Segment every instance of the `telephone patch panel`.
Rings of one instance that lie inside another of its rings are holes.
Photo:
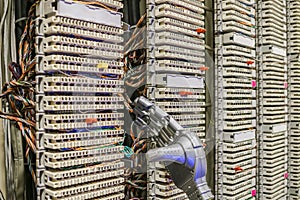
[[[250,58],[255,58],[255,50],[243,47],[231,45],[227,45],[222,48],[223,52],[224,57],[225,56],[230,55],[234,55]]]
[[[203,34],[198,34],[195,30],[191,30],[184,27],[180,27],[175,24],[173,24],[169,22],[171,20],[164,20],[167,18],[163,18],[155,22],[155,30],[158,31],[171,31],[177,33],[185,34],[191,36],[202,38],[203,38]]]
[[[260,109],[262,109],[261,113],[267,115],[277,115],[284,114],[288,113],[288,107],[286,106],[278,106],[276,107],[265,107]]]
[[[273,1],[265,1],[261,3],[262,9],[265,10],[273,10],[279,13],[285,13],[286,11],[285,7],[282,7],[284,6],[279,4],[281,3],[276,2],[276,3]]]
[[[223,193],[229,195],[237,195],[244,191],[249,189],[255,187],[255,179],[251,179],[247,181],[242,183],[243,184],[239,184],[234,186],[230,186],[224,185],[224,187],[222,189]]]
[[[255,24],[255,19],[251,17],[246,14],[240,12],[236,10],[228,10],[226,11],[222,11],[222,19],[225,21],[236,21],[245,23],[253,25]]]
[[[219,146],[218,148],[222,148],[225,153],[229,152],[229,153],[233,152],[237,152],[248,149],[255,148],[256,145],[255,140],[248,140],[246,141],[245,141],[237,143],[226,143],[226,142]]]
[[[157,74],[156,77],[156,82],[157,86],[161,87],[176,88],[198,89],[204,89],[205,85],[204,86],[204,81],[203,77],[199,77],[183,75],[171,74]]]
[[[122,141],[123,137],[104,138],[97,139],[93,139],[89,138],[88,140],[76,141],[69,141],[59,142],[47,139],[45,136],[44,143],[44,147],[48,149],[58,149],[56,150],[67,148],[79,148],[84,146],[88,147],[89,146],[94,146],[98,145],[99,146],[107,144],[112,144],[117,143],[120,141]]]
[[[227,174],[231,176],[236,176],[240,177],[242,175],[247,172],[252,173],[256,173],[256,171],[255,167],[257,163],[255,159],[256,158],[252,158],[245,161],[241,161],[236,163],[231,164],[227,164],[223,166],[220,166],[220,168],[222,168],[223,173]],[[242,172],[238,172],[234,169],[238,166],[240,167],[244,170]]]
[[[45,189],[45,193],[53,198],[59,198],[66,197],[63,199],[72,199],[77,198],[84,199],[92,197],[88,192],[94,192],[99,191],[99,194],[96,196],[92,195],[95,197],[99,196],[106,195],[117,192],[121,192],[123,188],[123,186],[113,186],[124,182],[123,178],[114,178],[116,179],[112,179],[105,181],[90,183],[89,185],[79,186],[71,187],[73,188],[55,190],[55,191]],[[101,188],[107,188],[106,191]]]
[[[198,55],[192,55],[188,53],[182,52],[180,52],[179,48],[171,48],[167,47],[166,49],[162,47],[158,50],[155,51],[155,55],[157,58],[161,58],[180,59],[193,62],[200,63],[204,63],[204,54],[199,52]],[[173,50],[175,51],[172,51]]]
[[[252,108],[256,108],[256,101],[254,100],[223,100],[223,108],[226,109],[236,109],[247,108],[251,109]]]
[[[114,35],[119,36],[123,34],[123,29],[116,27],[104,25],[103,24],[93,23],[93,21],[84,21],[74,18],[70,18],[59,16],[51,16],[51,17],[43,19],[41,25],[43,26],[38,26],[38,32],[43,33],[43,29],[47,29],[47,27],[55,26],[72,27],[78,29],[82,29],[88,31],[99,33],[104,33],[108,35],[108,37]]]
[[[186,200],[187,198],[186,194],[184,192],[183,194],[179,194],[174,196],[168,197],[167,198],[169,200]],[[157,200],[166,200],[166,198],[165,198],[156,197]]]
[[[156,0],[155,2],[158,4],[169,3],[174,5],[178,5],[180,7],[186,8],[192,11],[197,12],[197,13],[202,14],[204,13],[203,5],[204,4],[200,2],[202,1],[188,0]]]
[[[265,123],[269,124],[276,123],[283,123],[287,121],[288,119],[287,115],[285,114],[280,114],[282,115],[268,116],[263,116],[262,118],[262,122]]]
[[[205,51],[205,47],[203,43],[203,40],[201,40],[197,38],[192,38],[188,36],[171,32],[161,32],[156,34],[156,45],[169,45],[178,46],[183,48],[187,48],[196,50]]]
[[[247,200],[251,198],[255,199],[254,200],[257,198],[253,198],[253,197],[250,190],[248,191],[241,192],[239,195],[234,196],[228,195],[229,196],[225,195],[222,195],[222,198],[224,198],[224,200]]]
[[[195,25],[199,27],[204,27],[204,22],[203,24],[204,18],[204,16],[203,15],[199,15],[202,19],[200,20],[196,18],[187,16],[177,12],[175,12],[171,10],[165,10],[164,8],[160,8],[158,5],[158,9],[155,12],[156,17],[158,18],[169,17],[173,19],[180,20],[182,22],[189,23],[191,25]]]
[[[180,99],[184,100],[193,99],[197,99],[202,100],[200,99],[205,99],[205,90],[197,89],[189,89],[171,88],[156,88],[154,94],[156,99]]]
[[[50,115],[48,114],[44,115],[39,124],[42,127],[46,129],[55,130],[67,129],[86,128],[90,128],[108,126],[120,126],[124,125],[124,121],[118,119],[120,119],[124,117],[123,113],[109,113],[105,114],[72,114],[54,115]],[[95,119],[94,123],[89,124],[86,119]]]
[[[38,89],[39,93],[46,92],[76,92],[97,93],[122,93],[123,89],[119,86],[123,86],[123,81],[115,80],[102,80],[87,78],[82,78],[60,77],[46,77],[41,79],[41,84]]]
[[[161,4],[156,7],[156,14],[158,17],[162,14],[159,14],[163,11],[169,11],[173,12],[190,17],[195,19],[204,21],[204,16],[191,10],[185,8],[170,4]]]
[[[225,80],[224,78],[222,85],[224,86],[222,87],[230,88],[234,87],[243,88],[249,88],[247,89],[251,88],[252,90],[252,84],[251,80],[250,80],[246,78],[226,78]]]
[[[242,67],[250,69],[253,68],[253,64],[249,64],[248,62],[250,61],[251,62],[253,61],[246,58],[240,57],[227,57],[227,56],[223,58],[223,63],[224,67],[231,66],[229,67],[234,66]]]
[[[266,44],[271,45],[275,45],[283,48],[287,45],[286,41],[284,41],[279,38],[278,38],[271,36],[264,36],[262,40],[263,43]]]
[[[198,63],[199,62],[204,63],[203,58],[202,59],[198,57],[203,57],[205,56],[205,52],[203,51],[197,51],[195,50],[182,48],[173,46],[163,45],[164,46],[160,46],[157,48],[155,56],[159,58],[162,57],[168,57],[169,54],[174,54],[174,55],[172,58],[176,58],[174,56],[178,56],[176,55],[180,56],[177,58],[181,58],[186,60],[190,60]],[[168,55],[162,56],[163,52],[169,53]],[[186,56],[186,58],[182,57],[185,56]],[[196,59],[197,58],[199,59]]]
[[[238,97],[242,96],[246,98],[255,98],[256,94],[254,90],[250,90],[234,89],[223,89],[223,97],[226,98],[240,98]]]
[[[265,19],[261,19],[261,23],[263,28],[268,27],[266,28],[270,27],[274,27],[275,29],[283,31],[286,30],[287,27],[286,24],[280,23],[276,23],[275,20],[277,19],[272,19],[269,18]]]
[[[223,129],[225,130],[232,131],[236,131],[244,129],[250,129],[255,127],[256,125],[256,121],[254,120],[244,120],[242,121],[232,121],[234,122],[227,121],[223,123]]]
[[[43,32],[46,36],[49,35],[69,35],[67,36],[74,35],[79,35],[84,38],[92,39],[98,41],[103,41],[113,43],[119,43],[123,42],[123,38],[117,35],[110,35],[103,33],[95,31],[85,30],[79,28],[75,28],[67,26],[53,25],[52,25],[48,27],[44,27],[44,31]]]
[[[239,22],[227,21],[229,22],[224,22],[223,25],[224,26],[223,31],[226,32],[238,32],[242,33],[246,35],[252,36],[255,35],[255,29],[250,26],[244,24]]]
[[[285,39],[287,36],[287,34],[282,32],[278,30],[273,27],[267,27],[263,29],[262,30],[262,34],[263,36],[268,35],[276,37],[279,37],[280,39],[285,40]]]
[[[281,24],[285,24],[286,18],[287,17],[285,17],[283,12],[278,12],[275,10],[269,9],[267,10],[263,10],[262,13],[263,18],[272,19],[277,21],[272,22],[278,25]]]
[[[255,177],[255,173],[254,175],[250,174],[252,175],[245,176],[238,178],[232,178],[232,176],[226,176],[228,175],[223,176],[223,182],[227,184],[235,184],[235,185],[240,183],[242,182],[246,182],[246,181],[251,179]]]
[[[287,80],[287,74],[279,73],[281,72],[276,72],[272,71],[271,73],[271,71],[267,72],[268,71],[264,72],[262,78],[263,76],[263,79],[279,80],[283,81]]]
[[[71,96],[73,97],[67,96],[46,96],[48,97],[43,97],[38,105],[41,108],[46,111],[62,111],[60,110],[69,111],[74,111],[78,110],[84,112],[82,111],[91,110],[95,111],[102,110],[119,110],[124,108],[124,106],[121,102],[123,98],[117,97],[93,97]]]
[[[191,35],[197,35],[199,34],[195,31],[200,27],[204,27],[204,23],[203,21],[196,25],[188,23],[175,19],[165,17],[163,18],[157,19],[157,23],[161,26],[162,25],[169,24],[174,26],[179,27],[192,31],[194,33]],[[187,34],[189,35],[188,32]]]
[[[267,200],[278,200],[282,198],[284,198],[285,194],[287,193],[287,189],[285,188],[278,188],[281,189],[277,192],[276,192],[273,190],[269,191],[267,191],[261,196]],[[275,192],[273,194],[273,191]]]
[[[99,153],[84,157],[85,158],[78,158],[70,159],[70,158],[58,161],[49,159],[45,156],[44,165],[47,167],[56,169],[61,168],[69,167],[73,166],[84,165],[92,163],[103,162],[111,161],[121,159],[125,156],[123,155],[125,154],[116,152],[109,151],[108,147],[105,151],[103,151],[99,152]],[[99,155],[104,154],[105,156],[105,152],[107,155],[104,157]]]
[[[276,97],[280,98],[282,99],[277,99],[277,101],[278,101],[282,100],[280,101],[285,102],[287,101],[281,98],[283,98],[287,96],[287,91],[285,90],[278,90],[281,88],[277,88],[277,90],[275,89],[268,89],[267,91],[265,88],[263,92],[262,90],[262,94],[265,100],[270,102],[271,103],[272,101],[272,99],[269,98]],[[276,100],[274,99],[273,99],[274,102]]]
[[[99,171],[93,174],[87,175],[86,175],[83,177],[78,177],[70,179],[63,180],[59,180],[54,182],[49,182],[51,181],[44,183],[48,186],[52,188],[59,188],[64,187],[81,184],[89,182],[100,181],[98,180],[109,179],[116,177],[119,177],[123,175],[124,174],[124,170],[123,169],[119,170],[114,169],[116,170],[109,172],[110,171],[103,172]],[[47,176],[44,177],[47,178]]]
[[[256,114],[256,111],[254,110],[244,110],[236,111],[224,110],[223,112],[223,116],[224,120],[233,120],[244,119],[255,118]]]
[[[234,0],[224,0],[226,1],[222,1],[222,7],[224,11],[227,10],[235,10],[248,15],[253,15],[254,17],[255,13],[255,9],[253,7],[249,6],[246,5],[238,1]]]
[[[279,98],[283,96],[279,96],[279,97],[275,95],[273,96],[277,98],[272,98],[268,96],[264,96],[264,100],[262,101],[260,101],[263,105],[268,106],[284,106],[288,104],[286,99],[282,98]]]
[[[262,87],[265,89],[286,89],[284,85],[284,81],[270,80],[264,80],[262,83]]]
[[[183,74],[196,74],[203,75],[205,72],[199,69],[201,68],[193,63],[181,61],[173,60],[158,60],[157,63],[156,67],[156,71],[161,72],[169,72],[171,71]]]

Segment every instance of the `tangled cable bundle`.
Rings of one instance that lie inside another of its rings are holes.
[[[19,63],[12,63],[9,65],[9,69],[12,75],[11,81],[3,86],[2,94],[0,95],[3,101],[7,103],[9,110],[5,113],[0,111],[0,117],[8,120],[15,121],[17,126],[21,133],[26,143],[26,147],[25,156],[27,160],[30,172],[32,176],[35,183],[36,183],[35,168],[34,164],[35,162],[35,156],[36,148],[35,144],[36,136],[36,131],[35,127],[36,123],[35,118],[35,73],[34,69],[35,65],[35,48],[34,44],[35,30],[35,26],[34,22],[36,5],[37,5],[39,1],[36,1],[31,7],[28,14],[28,18],[21,38],[18,52],[19,56]]]

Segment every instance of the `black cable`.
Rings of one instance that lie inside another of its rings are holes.
[[[0,191],[0,200],[5,200],[5,199],[1,190]]]

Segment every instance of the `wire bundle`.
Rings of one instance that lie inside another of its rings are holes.
[[[35,84],[36,86],[34,67],[36,63],[34,59],[35,55],[34,36],[35,38],[35,26],[34,22],[35,14],[35,8],[39,1],[36,1],[29,10],[28,17],[20,42],[18,54],[19,54],[19,63],[12,63],[9,65],[9,69],[12,75],[11,81],[3,86],[3,92],[0,96],[3,100],[7,102],[9,107],[9,113],[0,112],[0,117],[6,119],[16,122],[17,126],[20,131],[26,142],[26,147],[25,156],[29,165],[29,169],[35,183],[36,184],[35,168],[33,164],[35,159],[36,146],[35,145],[36,135],[36,131],[35,127],[36,123],[35,118]]]

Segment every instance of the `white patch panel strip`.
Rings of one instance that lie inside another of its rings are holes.
[[[120,120],[124,117],[124,113],[104,113],[106,114],[100,113],[102,114],[63,114],[59,115],[49,114],[45,114],[42,118],[40,122],[40,125],[44,127],[45,129],[58,130],[64,129],[85,128],[91,128],[105,126],[120,126],[124,125],[124,121]],[[94,123],[90,124],[85,121],[88,119],[98,119]]]
[[[287,131],[283,132],[273,133],[275,132],[268,133],[264,132],[262,137],[263,141],[271,142],[275,142],[279,140],[283,141],[285,137],[286,139],[287,135],[287,132],[285,132]]]
[[[89,78],[75,77],[74,78],[70,77],[46,77],[41,79],[41,84],[39,87],[39,92],[76,92],[97,93],[122,93],[123,91],[124,90],[120,87],[123,85],[123,81],[117,80],[101,80]]]
[[[203,126],[199,126],[197,127],[187,127],[186,129],[192,132],[199,134],[203,134],[205,130],[205,127]]]
[[[71,38],[60,36],[52,36],[49,38],[45,39],[43,44],[40,46],[43,46],[43,52],[48,53],[57,53],[74,54],[87,55],[97,57],[108,58],[115,59],[122,58],[122,53],[119,53],[122,51],[123,47],[119,45],[113,45],[115,44],[97,42],[85,40]],[[76,41],[80,41],[81,42],[76,42]],[[73,44],[75,43],[76,45]]]
[[[198,38],[193,38],[186,35],[174,33],[172,32],[161,32],[156,34],[156,45],[169,45],[178,46],[180,47],[192,49],[200,51],[205,51],[205,47],[203,43],[203,40]]]
[[[261,114],[270,115],[274,115],[287,114],[288,112],[288,107],[286,106],[279,106],[279,105],[276,107],[264,107],[261,112],[263,113]]]
[[[278,192],[273,191],[275,192],[273,194],[271,190],[270,193],[267,193],[268,191],[264,194],[261,194],[264,199],[269,200],[281,200],[279,199],[284,198],[287,192],[287,189],[285,188],[280,189]]]
[[[252,90],[252,83],[251,79],[243,78],[224,78],[223,81],[223,87],[232,88],[232,87],[237,88],[249,88],[247,89],[251,88]]]
[[[256,75],[256,71],[253,69],[246,69],[238,67],[224,67],[223,72],[223,76],[226,77],[233,77],[231,76],[240,77],[245,77],[249,79],[255,79]]]
[[[183,191],[177,188],[174,188],[166,191],[166,190],[161,189],[159,185],[157,183],[156,186],[156,195],[162,197],[169,198],[169,196],[177,195],[177,194],[182,192]]]
[[[82,186],[73,187],[68,189],[63,189],[52,191],[54,190],[46,189],[45,192],[45,197],[49,199],[61,199],[66,200],[83,199],[96,198],[94,197],[106,196],[110,194],[116,193],[118,192],[119,193],[123,191],[123,186],[118,184],[124,182],[123,178],[119,178],[117,179],[112,179],[105,181],[101,182],[97,182]],[[120,186],[115,186],[115,185],[119,185]],[[80,191],[84,191],[85,192],[80,192]]]
[[[247,108],[251,109],[256,108],[256,101],[254,100],[224,100],[223,103],[223,108],[226,109],[238,109]]]
[[[222,19],[225,21],[234,21],[247,23],[253,25],[255,24],[255,19],[251,17],[246,14],[245,14],[233,9],[234,10],[230,10],[222,11]]]
[[[282,98],[287,96],[287,91],[285,90],[279,90],[279,89],[278,87],[276,91],[276,89],[271,89],[265,90],[262,92],[264,99],[264,101],[268,101],[270,103],[274,103],[275,99],[272,99],[272,97],[277,97],[279,98],[275,100],[283,102],[286,104],[287,101],[284,99]]]
[[[184,100],[193,99],[197,99],[202,100],[200,99],[205,99],[205,90],[197,89],[188,89],[170,88],[156,88],[154,94],[155,92],[155,98],[158,99],[180,99]]]
[[[188,23],[175,19],[165,17],[163,18],[157,19],[157,23],[160,25],[169,24],[174,26],[179,27],[190,30],[190,31],[195,32],[192,35],[195,35],[196,32],[196,36],[197,35],[199,34],[195,31],[199,28],[202,27],[204,27],[204,23],[203,21],[197,25],[195,25]]]
[[[71,0],[50,0],[48,1],[43,1],[39,5],[37,9],[37,15],[43,17],[47,18],[49,16],[59,16],[76,19],[90,22],[89,21],[100,24],[121,28],[122,24],[121,19],[123,14],[116,12],[112,11],[98,7],[94,6],[87,6]],[[80,13],[80,15],[77,14]]]
[[[198,26],[199,27],[204,27],[204,16],[202,15],[197,15],[203,18],[199,20],[199,19],[192,17],[187,16],[177,12],[170,10],[166,10],[162,7],[159,7],[159,5],[155,11],[155,14],[157,18],[159,18],[168,17],[173,19],[180,20],[182,22],[183,22]]]
[[[179,14],[184,15],[188,17],[191,17],[195,19],[204,21],[204,17],[203,15],[199,15],[199,13],[193,11],[182,7],[177,6],[173,4],[161,4],[156,7],[156,15],[159,16],[161,11],[170,11],[175,12]]]
[[[254,176],[253,174],[257,174],[256,173],[255,167],[257,163],[255,159],[256,158],[252,158],[245,161],[242,161],[234,163],[227,163],[222,165],[224,166],[220,166],[218,167],[222,168],[223,172],[229,176],[237,178],[243,177],[243,176],[251,174]],[[239,172],[235,170],[236,167],[240,167],[244,170]]]
[[[226,98],[240,98],[238,97],[242,96],[246,98],[255,98],[256,94],[254,90],[248,90],[240,89],[236,88],[238,89],[223,89],[223,97]]]
[[[264,116],[262,117],[263,123],[270,124],[279,123],[283,123],[287,121],[288,119],[287,115],[285,114],[281,114],[283,115],[268,116]]]
[[[64,179],[56,181],[52,181],[47,182],[44,184],[52,188],[60,188],[69,186],[74,185],[82,184],[84,183],[97,181],[105,179],[110,179],[115,177],[119,177],[123,175],[124,174],[124,170],[122,169],[115,169],[112,171],[103,171],[105,172],[98,171],[94,172],[96,173],[86,175],[83,177],[79,177]],[[47,180],[47,176],[45,173],[45,177]]]
[[[285,50],[282,48],[275,45],[266,45],[262,47],[263,56],[263,60],[266,62],[273,62],[285,64],[287,63],[287,58],[283,56],[286,54],[286,50]]]
[[[249,15],[253,15],[254,17],[255,13],[255,9],[251,6],[248,6],[238,1],[234,0],[224,0],[226,1],[222,1],[222,8],[225,10],[234,10],[238,11],[242,13],[247,13]]]
[[[113,43],[119,43],[123,42],[123,38],[121,36],[115,35],[108,35],[108,34],[96,31],[80,29],[81,28],[76,28],[68,26],[56,25],[55,25],[48,26],[44,26],[44,31],[42,32],[46,35],[72,35],[76,36],[79,35],[82,37],[91,39],[96,40],[108,42]]]
[[[44,139],[44,147],[48,149],[52,149],[56,150],[68,148],[76,148],[94,146],[102,146],[108,144],[116,144],[123,140],[124,137],[123,136],[121,137],[116,135],[112,135],[115,137],[104,137],[101,135],[101,131],[99,131],[98,134],[99,136],[100,134],[100,139],[98,135],[97,137],[98,138],[87,138],[86,140],[82,139],[80,138],[82,137],[75,138],[76,139],[72,141],[64,140],[64,141],[49,139],[53,134],[49,137],[50,134],[45,134]],[[80,134],[77,135],[81,136]],[[81,139],[79,140],[78,138],[79,138]]]
[[[240,67],[249,68],[247,69],[252,68],[253,70],[254,63],[250,64],[248,64],[249,61],[254,62],[253,60],[242,57],[237,57],[239,56],[233,57],[225,56],[223,59],[223,63],[224,67],[228,66],[232,67],[230,66],[236,66]]]
[[[270,80],[264,80],[262,83],[264,89],[286,89],[284,85],[284,81]]]
[[[202,1],[192,0],[156,0],[155,2],[158,4],[168,3],[178,5],[179,7],[183,7],[191,10],[203,15],[204,11],[203,7],[204,5]]]
[[[245,191],[240,193],[239,195],[233,196],[229,195],[227,196],[228,195],[224,195],[221,197],[225,200],[247,200],[251,199],[255,200],[257,198],[255,198],[251,195],[251,191],[249,190],[250,191]]]
[[[106,147],[108,148],[89,150],[81,151],[85,154],[84,155],[78,151],[74,152],[68,152],[72,154],[72,153],[75,154],[74,157],[66,157],[59,159],[55,158],[60,155],[62,153],[52,153],[46,152],[44,156],[45,156],[44,161],[44,165],[47,167],[56,169],[74,166],[100,162],[105,162],[123,159],[124,155],[124,154],[120,152],[123,148],[115,148],[109,147],[111,148]],[[50,156],[55,157],[53,158],[47,158]],[[64,153],[64,155],[68,155],[68,153]],[[79,154],[82,154],[82,156],[79,156]],[[101,155],[105,155],[106,156],[101,156]]]
[[[229,163],[233,164],[246,160],[250,159],[256,156],[256,150],[254,149],[252,150],[248,150],[241,152],[229,154],[228,155],[226,154],[223,155],[224,159],[224,161],[225,163]]]
[[[237,152],[248,149],[255,148],[256,144],[254,140],[248,140],[246,141],[235,143],[230,142],[230,143],[225,142],[217,148],[222,148],[225,153]]]
[[[279,5],[281,4],[280,2],[268,1],[264,1],[264,3],[263,1],[261,5],[264,11],[265,10],[273,10],[279,13],[286,13],[286,9],[283,5]]]
[[[261,69],[265,71],[271,71],[271,70],[273,71],[280,72],[284,73],[287,72],[287,65],[283,64],[275,63],[270,62],[272,61],[269,61],[265,62],[263,65],[262,63]]]
[[[224,32],[238,32],[242,33],[246,35],[252,36],[255,35],[255,29],[252,27],[248,25],[246,25],[240,22],[228,21],[223,23],[224,28],[223,29]]]
[[[223,52],[223,55],[228,56],[232,55],[244,57],[251,58],[255,58],[255,50],[243,47],[231,45],[227,45],[222,48]]]
[[[226,175],[223,176],[223,182],[227,184],[234,184],[236,185],[242,182],[244,182],[251,179],[255,177],[255,174],[252,174],[248,175],[242,176],[238,178]],[[250,170],[249,172],[251,172]]]
[[[165,58],[180,59],[189,61],[199,63],[197,64],[204,63],[205,58],[203,58],[205,53],[200,53],[199,51],[198,55],[192,55],[188,53],[182,52],[180,52],[180,48],[174,47],[170,48],[172,47],[165,46],[160,48],[155,51],[155,56],[158,58]]]
[[[287,27],[285,23],[277,23],[275,20],[277,19],[268,18],[265,18],[261,19],[262,26],[263,28],[268,27],[273,27],[281,31],[285,31]]]
[[[37,27],[39,27],[39,32],[43,34],[43,29],[47,29],[47,27],[55,26],[72,27],[78,29],[82,29],[88,31],[99,33],[104,33],[110,36],[116,35],[117,36],[121,36],[124,32],[122,28],[114,27],[96,23],[93,23],[93,21],[84,21],[74,18],[70,18],[59,16],[51,16],[51,17],[43,19],[42,21],[42,25]]]
[[[282,40],[285,40],[287,36],[287,34],[279,31],[273,27],[267,27],[269,28],[265,28],[262,30],[262,34],[264,36],[262,37],[269,36],[275,37]]]
[[[276,37],[272,36],[264,36],[262,40],[264,44],[273,45],[274,45],[284,48],[287,44],[287,42],[286,41]]]
[[[270,71],[265,71],[263,74],[263,79],[279,80],[283,81],[287,80],[287,74],[285,73]]]
[[[258,169],[261,171],[261,174],[264,174],[271,177],[277,175],[279,173],[285,174],[283,173],[286,171],[287,167],[287,163],[281,163],[283,162],[279,163],[280,164],[274,167],[270,168],[266,167],[268,166],[264,166],[264,168],[262,168]]]
[[[119,74],[121,70],[122,72],[123,63],[121,62],[111,60],[97,59],[89,58],[88,56],[84,57],[83,56],[79,57],[75,56],[57,55],[51,55],[47,56],[43,56],[42,58],[42,62],[38,64],[43,66],[44,70],[52,70],[51,65],[53,65],[57,66],[56,69],[58,71],[60,66],[61,67],[63,68],[59,70],[69,70],[72,71],[71,69],[84,72],[91,72],[100,73],[98,72],[106,73],[110,73],[112,72],[107,70],[112,69],[119,71],[118,72]],[[103,67],[98,64],[107,64],[108,66]],[[66,67],[70,66],[70,68],[70,69]],[[81,69],[85,69],[86,70],[81,70]],[[50,67],[47,66],[50,65]],[[72,69],[75,68],[77,69]]]
[[[195,30],[191,30],[184,27],[180,27],[175,24],[177,23],[170,23],[170,19],[168,18],[164,18],[157,20],[155,23],[155,30],[158,31],[171,31],[177,33],[185,34],[191,36],[200,37],[198,38],[203,38],[202,34],[198,34],[196,31],[196,28]],[[167,19],[169,20],[166,20]]]
[[[255,181],[257,180],[253,179],[249,179],[251,180],[248,180],[244,182],[233,186],[229,186],[224,184],[223,188],[219,188],[223,191],[224,194],[235,196],[233,195],[238,195],[244,191],[246,190],[250,192],[251,188],[255,187]]]
[[[165,45],[157,47],[157,48],[155,56],[159,58],[164,57],[169,57],[168,55],[164,56],[163,57],[163,53],[175,54],[171,58],[177,58],[175,57],[173,57],[178,55],[180,57],[177,57],[178,59],[179,58],[187,60],[191,60],[191,61],[204,63],[203,58],[204,56],[205,58],[205,53],[204,51],[200,51],[189,49],[179,47]],[[186,58],[183,57],[186,56]]]
[[[203,75],[204,73],[204,71],[200,70],[201,65],[195,65],[194,63],[188,62],[179,61],[173,60],[158,60],[157,63],[156,67],[156,71],[172,71],[174,72],[186,74],[186,73]],[[205,60],[200,59],[203,61]],[[200,63],[200,60],[199,61]]]
[[[256,116],[256,111],[254,110],[234,110],[232,111],[228,110],[224,110],[223,113],[224,120],[237,120],[241,119],[240,120],[244,119],[255,118]]]
[[[252,120],[245,120],[241,121],[235,121],[231,122],[229,121],[225,121],[223,125],[224,127],[222,128],[226,131],[236,131],[244,129],[250,129],[255,127],[256,125],[256,121]]]
[[[76,111],[77,110],[84,112],[86,110],[119,110],[124,108],[123,102],[122,104],[123,98],[121,97],[109,97],[111,96],[104,97],[100,97],[90,96],[92,97],[84,96],[44,96],[38,101],[40,101],[37,106],[38,106],[37,110],[53,111],[57,111],[62,110],[67,111],[72,110]]]
[[[272,19],[277,21],[275,22],[276,21],[272,22],[277,24],[278,24],[278,25],[282,23],[283,24],[287,23],[286,22],[286,18],[285,13],[281,12],[277,12],[276,10],[273,10],[269,8],[268,10],[263,10],[262,13],[263,18]]]
[[[203,102],[168,102],[167,104],[163,102],[157,102],[156,104],[162,109],[163,109],[167,112],[204,112],[205,110],[204,105],[206,104]]]

